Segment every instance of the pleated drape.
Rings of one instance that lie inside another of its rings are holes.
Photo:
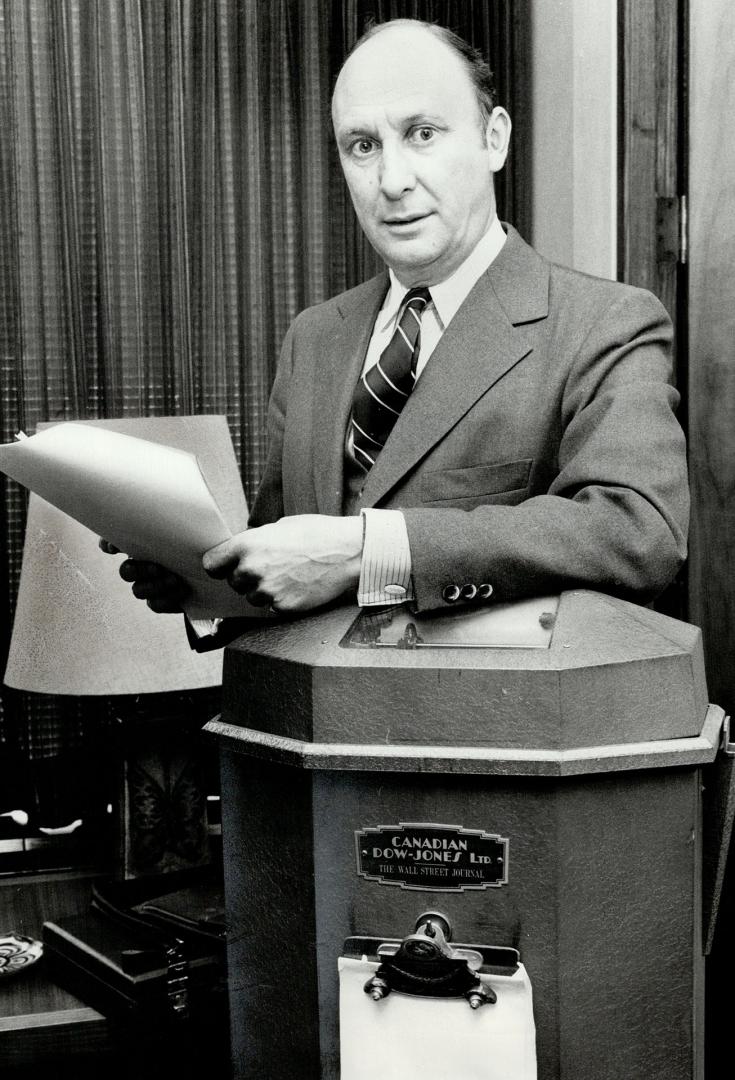
[[[0,437],[4,442],[46,420],[220,412],[228,417],[248,499],[254,495],[265,455],[265,414],[280,343],[294,314],[375,272],[377,259],[360,234],[346,196],[329,127],[331,85],[345,53],[370,17],[417,16],[451,25],[491,54],[503,88],[514,34],[511,3],[269,0],[0,0]],[[0,697],[0,739],[32,758],[53,755],[82,737],[91,713],[85,704],[4,691]],[[8,640],[20,567],[26,496],[17,486],[4,480],[0,502],[0,582],[4,643]]]
[[[3,161],[0,176],[0,355],[2,387],[0,438],[8,442],[18,430],[30,432],[43,420],[211,412],[227,415],[248,496],[252,498],[263,463],[267,400],[282,335],[298,309],[327,296],[329,264],[322,235],[327,214],[328,131],[323,122],[330,70],[319,5],[198,0],[5,0],[0,5],[0,135]],[[79,738],[83,725],[84,704],[18,695],[4,690],[4,734],[33,756],[54,754]],[[20,568],[26,497],[15,485],[4,482],[1,516],[4,530],[6,644]]]

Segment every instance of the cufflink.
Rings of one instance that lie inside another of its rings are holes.
[[[401,598],[405,597],[407,591],[405,587],[399,584],[388,584],[384,586],[383,591],[388,595],[396,598],[400,597]]]
[[[484,600],[489,598],[493,593],[493,586],[488,583],[482,583],[477,591],[479,598]]]
[[[474,600],[478,592],[477,586],[473,583],[466,583],[461,590],[461,595],[464,600]]]
[[[449,603],[455,603],[461,594],[461,590],[459,586],[455,584],[445,586],[442,592],[442,598]]]

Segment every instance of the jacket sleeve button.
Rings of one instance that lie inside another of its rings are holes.
[[[478,592],[477,586],[473,583],[467,583],[462,588],[461,593],[462,599],[469,601],[474,600]]]
[[[442,598],[448,603],[454,603],[461,596],[461,590],[459,586],[455,584],[452,584],[445,587],[442,592]]]
[[[493,586],[488,583],[484,583],[479,586],[478,593],[478,597],[483,600],[488,599],[492,596],[493,592]]]

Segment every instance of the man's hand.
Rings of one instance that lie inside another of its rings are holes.
[[[127,559],[119,566],[119,574],[123,580],[132,584],[132,592],[137,598],[146,600],[150,609],[158,613],[183,613],[182,603],[188,592],[188,587],[184,581],[175,574],[156,563],[138,560]],[[99,540],[100,549],[109,554],[120,554],[119,549],[104,539]]]
[[[363,530],[362,517],[332,517],[320,515],[297,515],[240,533],[205,553],[202,566],[214,578],[226,578],[235,591],[246,595],[249,602],[258,606],[270,605],[276,611],[298,611],[320,606],[355,588],[359,582]]]

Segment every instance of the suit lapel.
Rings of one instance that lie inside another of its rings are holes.
[[[360,373],[374,324],[388,285],[387,273],[381,274],[335,300],[333,318],[321,336],[314,369],[313,437],[314,447],[314,479],[319,513],[340,515],[344,490],[344,444],[355,385]]]
[[[428,362],[385,447],[367,478],[362,503],[372,507],[389,492],[506,372],[528,355],[532,347],[532,334],[524,324],[543,318],[548,314],[548,269],[546,263],[526,244],[511,227],[507,227],[508,239],[497,259],[478,281],[450,324]]]

